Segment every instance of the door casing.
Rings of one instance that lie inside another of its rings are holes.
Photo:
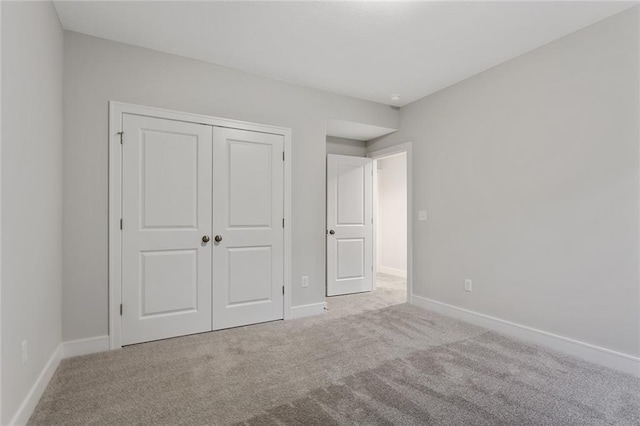
[[[123,113],[209,125],[216,127],[229,128],[281,135],[284,139],[284,217],[285,221],[284,234],[284,310],[283,315],[285,320],[291,319],[291,276],[292,210],[291,199],[292,187],[291,176],[292,172],[291,157],[291,129],[280,127],[251,123],[203,115],[124,103],[110,100],[109,105],[109,215],[108,258],[109,326],[109,346],[111,350],[122,348],[122,326],[120,312],[122,300],[122,238],[120,226],[122,215],[122,155],[121,134],[123,126]]]

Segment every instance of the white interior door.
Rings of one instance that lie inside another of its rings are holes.
[[[126,114],[123,118],[122,175],[122,216],[123,220],[122,241],[122,341],[124,345],[211,330],[211,306],[212,242],[203,242],[203,236],[211,236],[212,216],[212,126]]]
[[[283,318],[283,297],[284,274],[283,268],[284,218],[283,136],[234,129],[216,128],[214,134],[214,230],[216,236],[213,249],[214,253],[213,328],[220,329],[274,320]]]
[[[369,291],[373,289],[372,269],[373,265],[372,226],[372,160],[368,158],[338,155],[328,155],[327,164],[327,296]]]

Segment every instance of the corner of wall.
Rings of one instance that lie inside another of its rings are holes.
[[[61,356],[62,207],[63,73],[63,30],[52,2],[0,2],[1,52],[1,83],[0,103],[5,106],[0,115],[2,144],[0,164],[1,194],[0,277],[2,281],[1,298],[0,385],[1,423],[25,424],[58,366]],[[21,359],[20,348],[24,341],[28,343],[27,355]],[[32,121],[33,116],[39,119],[36,126]]]

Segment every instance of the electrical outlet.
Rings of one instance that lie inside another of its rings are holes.
[[[28,353],[27,348],[28,350],[28,344],[26,340],[21,343],[21,365],[23,366],[27,363],[28,357]]]
[[[302,279],[302,287],[306,287],[305,288],[309,286],[309,283],[308,276],[303,276]]]
[[[464,282],[464,290],[468,292],[472,292],[472,280],[470,279],[465,279]]]

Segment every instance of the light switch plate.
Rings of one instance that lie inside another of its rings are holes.
[[[418,211],[418,220],[421,221],[426,221],[427,219],[427,212],[423,210],[419,210],[421,211]]]

